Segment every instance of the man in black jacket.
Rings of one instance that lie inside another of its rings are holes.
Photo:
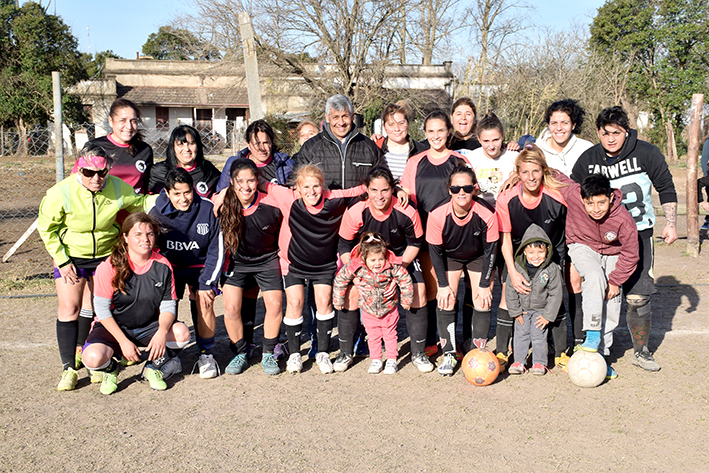
[[[304,142],[300,151],[292,157],[295,162],[294,171],[304,164],[316,164],[323,170],[325,185],[330,189],[350,188],[359,185],[371,169],[376,166],[386,166],[386,162],[378,146],[371,140],[359,132],[354,123],[354,110],[351,102],[345,95],[333,95],[327,100],[325,108],[325,122],[322,132]],[[355,342],[365,347],[363,332],[356,334],[359,324],[359,310],[344,310],[339,312],[338,325],[341,352],[332,366],[335,371],[344,371],[351,365],[355,350]],[[318,363],[323,373],[333,369],[323,366],[331,362],[317,359]],[[314,300],[309,291],[309,300]]]
[[[321,168],[324,174],[326,186],[331,189],[347,188],[359,185],[361,181],[373,167],[381,165],[386,166],[382,153],[375,143],[358,131],[354,124],[354,112],[352,102],[343,95],[333,95],[327,100],[325,110],[325,124],[322,132],[305,142],[299,152],[294,155],[295,169],[304,164],[316,164]]]

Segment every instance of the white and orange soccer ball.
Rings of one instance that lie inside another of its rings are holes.
[[[497,357],[492,351],[485,349],[478,349],[476,348],[467,353],[462,362],[462,369],[468,382],[477,386],[485,386],[493,383],[499,374],[500,368],[499,362]]]

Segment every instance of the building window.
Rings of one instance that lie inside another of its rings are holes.
[[[208,131],[212,129],[212,125],[213,109],[195,109],[196,125],[197,130],[208,130]]]
[[[169,129],[169,109],[165,107],[155,107],[156,121],[156,129]]]

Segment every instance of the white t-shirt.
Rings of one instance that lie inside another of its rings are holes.
[[[483,148],[478,148],[475,150],[460,150],[459,153],[463,154],[469,161],[473,170],[475,171],[481,193],[480,197],[489,203],[494,206],[501,186],[509,177],[511,173],[515,171],[515,159],[519,153],[503,149],[503,153],[496,159],[491,159],[485,156]]]

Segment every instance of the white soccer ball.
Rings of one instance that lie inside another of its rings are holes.
[[[596,387],[602,383],[606,376],[607,372],[607,365],[603,356],[596,352],[589,352],[580,350],[573,354],[568,363],[568,371],[569,377],[573,384],[580,387],[589,388]]]

